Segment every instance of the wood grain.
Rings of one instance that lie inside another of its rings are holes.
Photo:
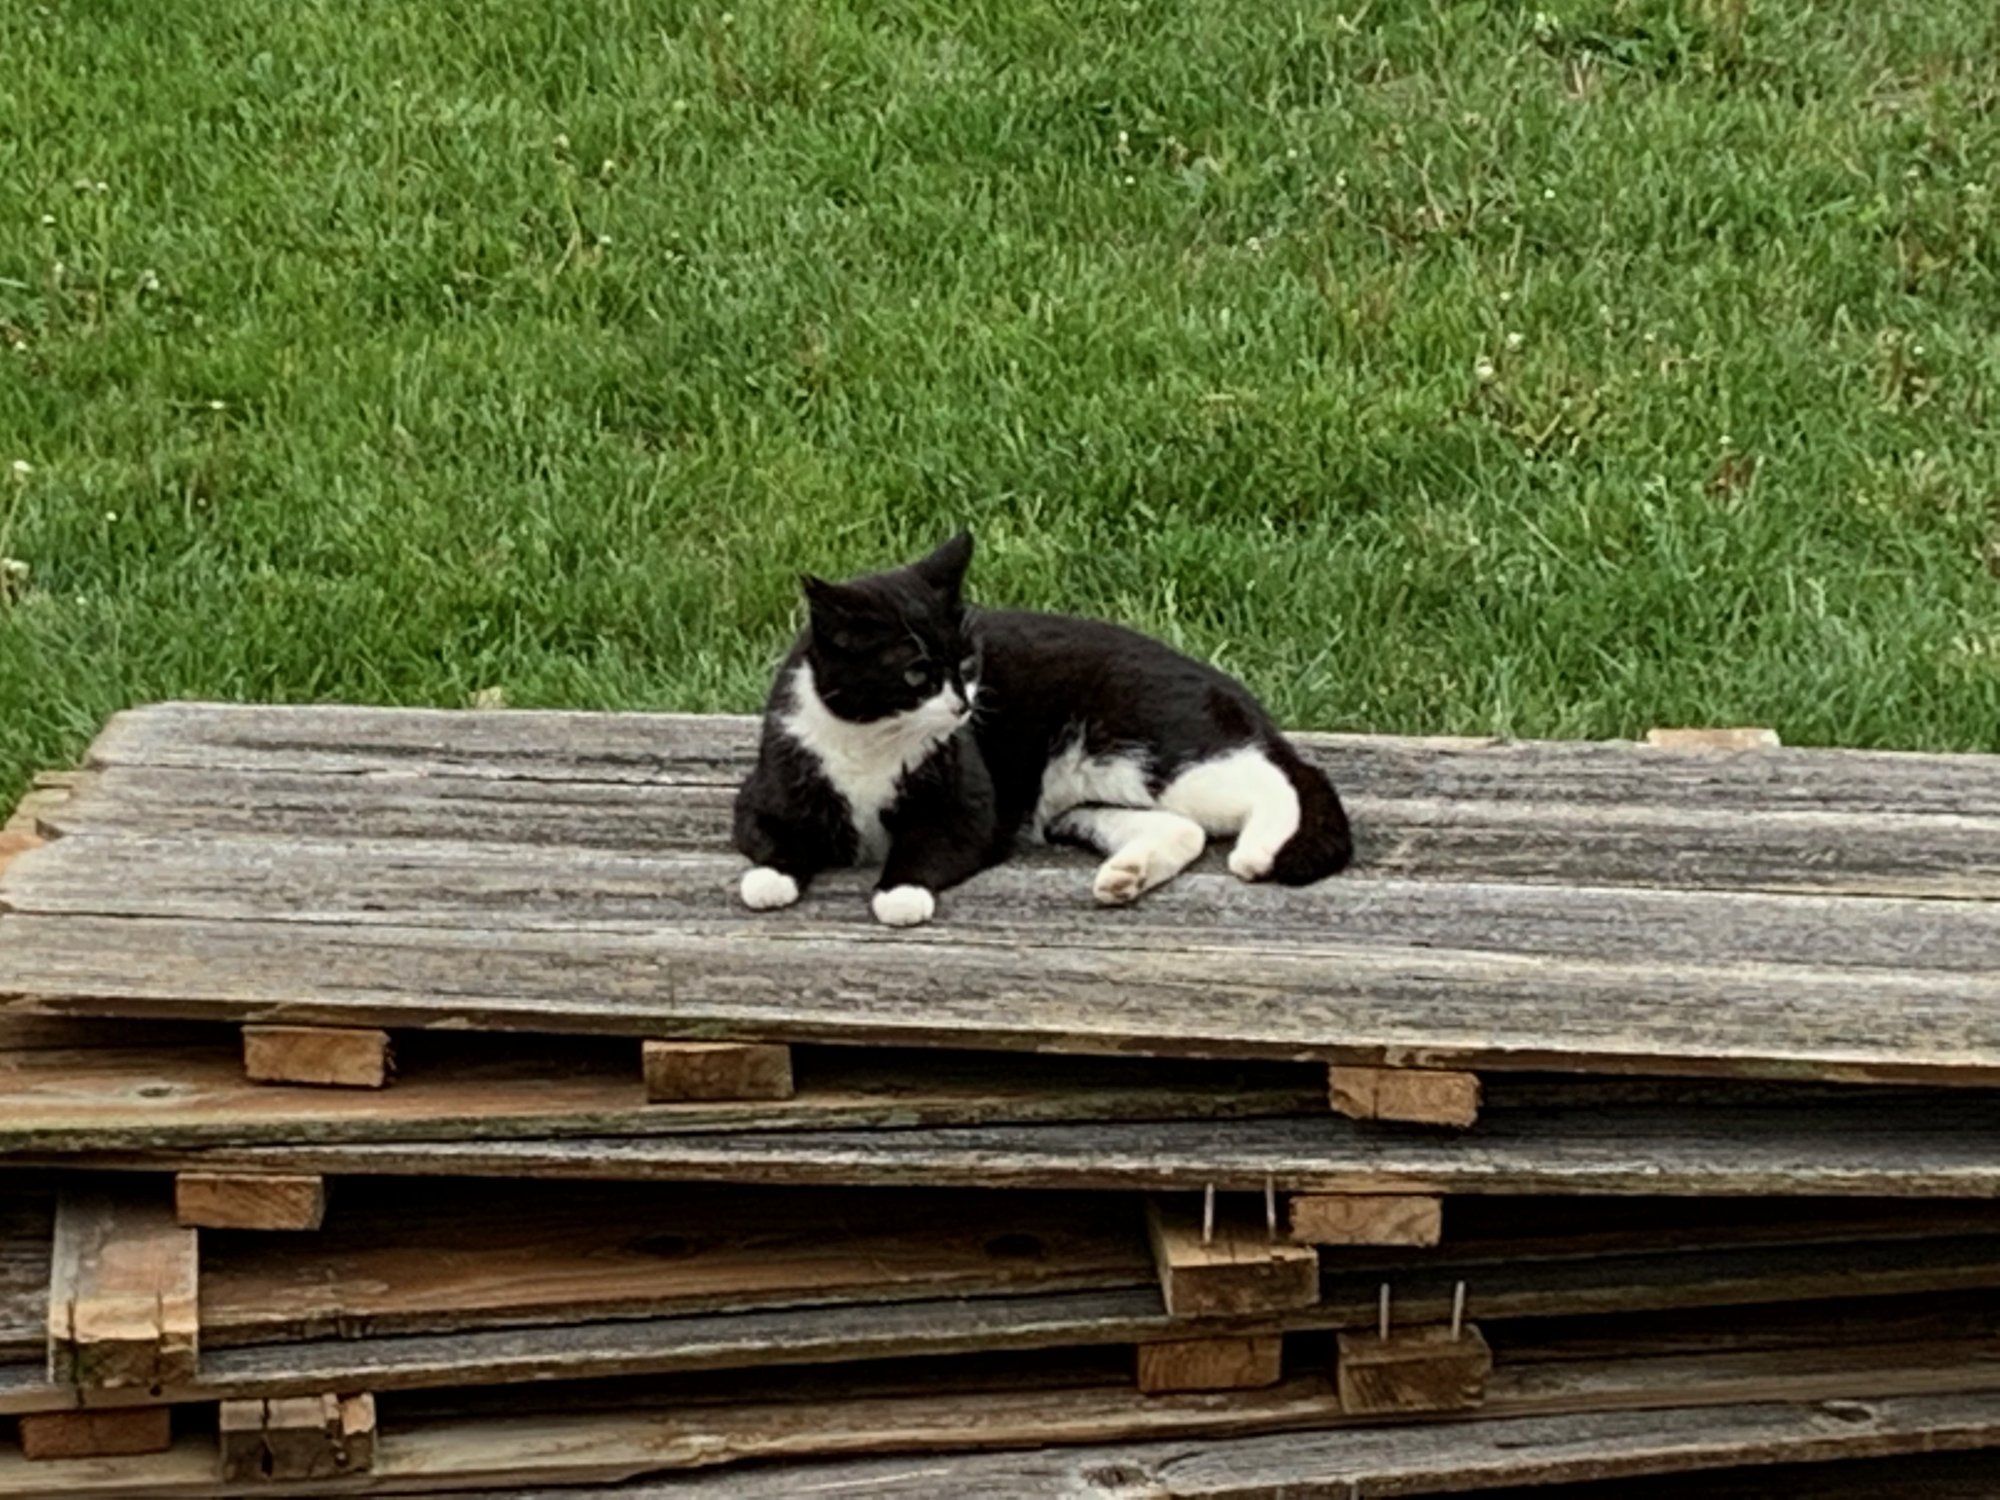
[[[792,1051],[789,1046],[769,1044],[672,1041],[647,1038],[642,1044],[642,1067],[648,1103],[711,1102],[721,1100],[785,1100],[795,1093]]]
[[[2000,1082],[2000,972],[1911,973],[1752,963],[1673,964],[1351,945],[1015,946],[950,933],[908,942],[882,931],[831,936],[745,921],[648,935],[10,915],[0,947],[0,991],[19,1011],[117,1013],[244,1022],[614,1032],[718,1040],[812,1041],[1504,1069],[1573,1069],[1957,1084]]]
[[[1264,1225],[1230,1213],[1205,1224],[1201,1207],[1154,1198],[1146,1203],[1146,1226],[1164,1303],[1170,1315],[1191,1318],[1266,1314],[1309,1306],[1318,1299],[1319,1261],[1313,1249],[1273,1236]]]
[[[1482,1100],[1482,1084],[1476,1075],[1463,1072],[1414,1068],[1388,1068],[1333,1065],[1328,1070],[1329,1103],[1336,1112],[1353,1119],[1386,1121],[1464,1129],[1476,1124]]]
[[[1286,1210],[1289,1235],[1297,1243],[1327,1246],[1387,1246],[1430,1247],[1438,1244],[1442,1234],[1443,1203],[1439,1198],[1426,1195],[1300,1194],[1290,1197]]]
[[[1063,1195],[838,1191],[754,1192],[725,1188],[638,1189],[556,1184],[485,1185],[349,1183],[341,1212],[309,1240],[210,1240],[203,1275],[203,1332],[209,1353],[233,1344],[739,1309],[1142,1286],[1151,1278],[1137,1204],[1128,1200],[1075,1202]]]
[[[593,1038],[415,1036],[401,1047],[396,1086],[384,1092],[269,1088],[244,1079],[239,1047],[219,1027],[189,1023],[210,1041],[193,1045],[0,1050],[0,1153],[70,1152],[231,1144],[658,1134],[681,1131],[790,1129],[841,1124],[904,1127],[1004,1121],[1258,1117],[1313,1111],[1323,1099],[1311,1068],[1131,1059],[1012,1057],[933,1051],[824,1049],[802,1057],[792,1100],[646,1104],[628,1042]],[[93,1021],[47,1022],[73,1044],[79,1031],[124,1032]]]
[[[1932,1395],[1822,1395],[1841,1386],[1801,1373],[1801,1400],[1717,1401],[1730,1378],[1713,1370],[1705,1404],[1656,1411],[1665,1381],[1624,1397],[1629,1406],[1561,1415],[1532,1413],[1356,1430],[1331,1413],[1325,1383],[1295,1382],[1264,1392],[1152,1397],[1116,1392],[995,1393],[829,1403],[805,1423],[768,1404],[635,1412],[430,1419],[400,1428],[378,1454],[374,1471],[341,1484],[343,1492],[403,1494],[455,1491],[478,1500],[544,1500],[557,1487],[591,1484],[619,1500],[792,1500],[803,1494],[930,1500],[940,1494],[995,1500],[1342,1500],[1349,1495],[1413,1495],[1654,1475],[1687,1475],[1718,1468],[1966,1450],[2000,1445],[2000,1397],[1986,1391]],[[190,1500],[216,1494],[214,1445],[190,1439],[154,1459],[83,1463],[64,1471],[65,1494],[80,1500]],[[49,1473],[0,1459],[0,1495],[41,1500]],[[1923,1373],[1896,1369],[1883,1377],[1890,1389]]]
[[[273,1231],[307,1231],[320,1229],[326,1210],[326,1183],[318,1174],[186,1172],[177,1174],[174,1185],[176,1221],[184,1227],[199,1229]]]
[[[668,784],[679,782],[733,787],[749,771],[759,723],[750,716],[541,712],[478,712],[315,705],[259,706],[174,703],[137,708],[116,716],[89,750],[88,765],[286,771],[320,774]],[[1411,797],[1569,803],[1658,801],[1728,808],[1823,807],[1840,811],[2000,816],[2000,757],[1789,747],[1754,757],[1689,757],[1626,741],[1538,741],[1303,733],[1293,739],[1348,794],[1380,798]]]
[[[1143,1394],[1261,1389],[1279,1384],[1283,1373],[1283,1339],[1281,1335],[1250,1335],[1142,1343],[1136,1353],[1136,1385]]]
[[[1560,886],[1350,875],[1301,889],[1244,884],[1210,861],[1125,910],[1106,914],[1088,894],[1092,866],[1066,850],[1001,865],[950,893],[943,935],[990,932],[1013,941],[1072,941],[1110,933],[1131,941],[1317,943],[1335,931],[1345,943],[1628,960],[1775,963],[1879,969],[1983,971],[2000,951],[2000,911],[1992,903]],[[733,893],[742,862],[722,849],[662,853],[546,845],[527,858],[512,845],[376,838],[349,829],[344,838],[306,839],[132,836],[62,839],[21,862],[0,886],[0,904],[31,915],[124,915],[390,925],[652,932],[663,926],[720,923],[754,931],[871,933],[866,872],[832,872],[798,907],[749,917]]]
[[[2000,892],[2000,857],[1993,852],[2000,814],[1841,813],[1803,800],[1754,810],[1672,801],[1545,803],[1431,796],[1380,799],[1359,793],[1347,798],[1354,821],[1359,872],[1560,884],[1796,891],[1991,899]],[[197,771],[128,767],[105,770],[37,822],[45,834],[333,839],[365,827],[372,838],[616,850],[720,852],[729,848],[730,787],[518,781],[393,775],[333,777],[290,771]],[[39,850],[16,866],[32,867]]]
[[[392,1070],[390,1037],[381,1029],[322,1026],[246,1024],[242,1030],[244,1076],[254,1083],[380,1089],[388,1083]]]
[[[737,1182],[782,1185],[885,1185],[1186,1191],[1211,1182],[1226,1190],[1261,1193],[1268,1180],[1283,1192],[1544,1195],[1621,1195],[1995,1198],[1999,1193],[2000,1101],[1979,1093],[1825,1100],[1720,1114],[1658,1106],[1491,1110],[1476,1134],[1461,1138],[1372,1128],[1330,1116],[1201,1122],[1113,1121],[1090,1125],[1004,1125],[884,1131],[690,1132],[670,1136],[264,1147],[108,1153],[94,1159],[99,1167],[156,1170],[191,1167],[315,1171],[331,1174],[456,1175]]]
[[[1397,1328],[1385,1339],[1376,1332],[1343,1332],[1337,1335],[1337,1382],[1343,1412],[1356,1416],[1465,1411],[1483,1405],[1494,1364],[1493,1352],[1479,1328],[1467,1323],[1455,1332],[1448,1326]]]
[[[177,1225],[166,1199],[136,1181],[110,1188],[66,1188],[58,1198],[51,1256],[48,1311],[48,1368],[51,1381],[88,1388],[158,1389],[194,1380],[199,1331],[196,1233]]]
[[[19,1418],[19,1434],[22,1456],[30,1461],[137,1455],[164,1452],[172,1445],[171,1408],[160,1406],[101,1411],[27,1413]]]

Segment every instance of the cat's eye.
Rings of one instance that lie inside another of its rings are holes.
[[[926,670],[919,668],[912,668],[904,672],[903,676],[906,683],[912,687],[923,687],[929,682],[929,675]]]
[[[969,654],[962,658],[959,664],[959,671],[962,678],[971,678],[976,674],[978,663],[977,655]]]

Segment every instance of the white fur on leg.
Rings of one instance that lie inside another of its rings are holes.
[[[915,885],[904,885],[875,892],[871,903],[874,916],[882,924],[894,927],[908,927],[922,924],[931,920],[935,910],[935,897],[929,889]]]
[[[1206,839],[1199,825],[1186,817],[1166,811],[1117,808],[1077,808],[1062,815],[1051,828],[1063,836],[1079,839],[1110,855],[1096,874],[1092,893],[1102,905],[1126,905],[1180,873],[1201,854]]]
[[[770,910],[789,906],[799,899],[800,892],[796,880],[791,876],[769,867],[757,866],[746,871],[741,880],[739,889],[742,902],[752,910]]]
[[[1184,770],[1161,792],[1160,805],[1191,818],[1210,834],[1236,833],[1239,837],[1227,863],[1232,873],[1249,882],[1267,877],[1279,853],[1299,828],[1301,814],[1298,797],[1287,776],[1258,747],[1249,746]]]

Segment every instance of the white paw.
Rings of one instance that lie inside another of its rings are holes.
[[[1099,867],[1093,883],[1093,893],[1098,903],[1106,905],[1123,905],[1136,901],[1148,887],[1146,860],[1142,854],[1123,851],[1108,859]]]
[[[1228,867],[1232,874],[1247,882],[1261,881],[1268,876],[1275,862],[1276,852],[1257,848],[1247,848],[1240,841],[1232,851],[1228,859]]]
[[[872,913],[881,924],[896,927],[909,927],[930,921],[935,911],[935,898],[932,892],[920,886],[904,885],[886,890],[878,890],[872,898]]]
[[[770,910],[789,906],[799,899],[800,892],[796,879],[782,872],[768,867],[758,866],[745,871],[739,887],[741,899],[746,906],[754,910]]]

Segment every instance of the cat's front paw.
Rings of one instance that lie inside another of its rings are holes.
[[[744,905],[753,910],[771,910],[789,906],[799,899],[800,891],[797,881],[790,875],[769,867],[757,866],[745,872],[740,883],[739,892]]]
[[[928,922],[935,913],[935,898],[932,892],[921,886],[904,885],[876,891],[871,902],[874,917],[883,924],[894,927],[910,927]]]

